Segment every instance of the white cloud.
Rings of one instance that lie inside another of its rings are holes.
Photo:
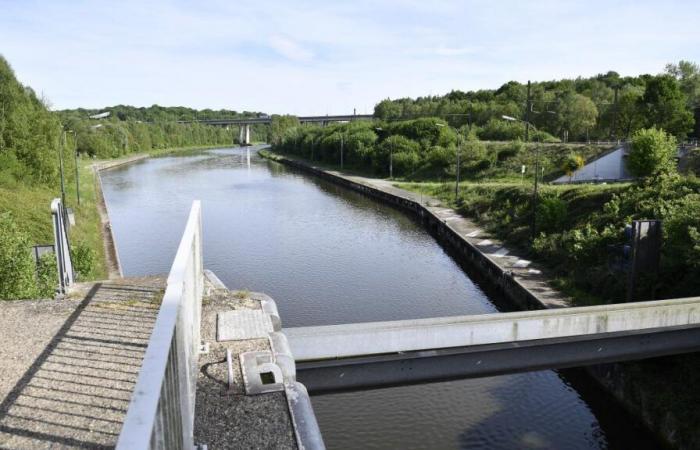
[[[280,36],[272,36],[269,40],[270,47],[282,56],[293,61],[302,62],[309,62],[313,60],[314,56],[313,52],[303,47],[296,42],[288,38]]]
[[[469,47],[458,47],[460,48],[439,46],[439,47],[435,49],[435,54],[441,56],[459,56],[476,53],[476,49]]]

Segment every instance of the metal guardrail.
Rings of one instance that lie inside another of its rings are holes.
[[[202,252],[201,202],[194,200],[189,216],[188,221],[169,275],[165,292],[122,429],[116,446],[117,450],[176,449],[190,450],[194,447],[193,436],[194,411],[200,339],[201,305],[204,287]]]
[[[430,351],[438,349],[520,342],[571,337],[593,336],[608,333],[635,332],[676,327],[700,327],[700,297],[580,307],[558,308],[542,310],[418,319],[289,328],[284,329],[296,362],[357,357],[417,351]]]
[[[410,320],[322,326],[283,329],[295,358],[297,379],[312,393],[348,391],[454,379],[472,378],[547,369],[555,369],[650,358],[692,352],[700,350],[700,297],[622,304]]]
[[[67,288],[74,283],[74,273],[72,264],[66,222],[66,212],[64,206],[58,197],[51,202],[51,207],[54,236],[54,245],[57,262],[58,280],[58,290],[59,294],[65,294]]]

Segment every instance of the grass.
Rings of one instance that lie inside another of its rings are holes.
[[[110,160],[95,160],[87,158],[79,158],[78,163],[80,186],[80,206],[77,202],[75,175],[75,160],[65,154],[65,181],[66,203],[74,211],[76,224],[70,231],[71,244],[80,242],[92,249],[96,257],[91,273],[83,281],[105,279],[107,275],[104,248],[101,231],[100,218],[97,208],[96,178],[92,167],[94,163],[104,162]],[[2,179],[0,183],[0,211],[9,211],[18,226],[28,234],[33,245],[53,243],[53,231],[51,219],[50,204],[53,198],[60,198],[60,184],[57,182],[52,185],[29,185],[25,183]],[[222,147],[218,146],[206,146],[158,149],[147,152],[151,157],[187,151]],[[141,155],[138,153],[124,155],[124,158]]]

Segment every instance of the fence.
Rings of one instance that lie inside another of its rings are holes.
[[[72,285],[74,281],[74,273],[70,253],[70,247],[67,233],[66,218],[66,211],[60,199],[56,198],[51,203],[51,207],[54,236],[54,246],[57,260],[58,280],[58,291],[61,295],[66,293],[66,288]]]
[[[194,447],[193,436],[194,407],[200,347],[200,325],[203,288],[202,238],[201,223],[201,203],[194,200],[189,216],[188,221],[169,275],[166,289],[145,355],[142,366],[117,444],[117,450],[176,449],[190,450]]]

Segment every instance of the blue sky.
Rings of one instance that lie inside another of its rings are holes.
[[[448,93],[452,89],[496,88],[508,80],[539,80],[592,75],[614,69],[624,75],[661,72],[665,64],[683,59],[700,62],[700,1],[524,1],[356,0],[352,1],[210,0],[205,2],[161,1],[0,0],[0,53],[8,59],[20,80],[45,96],[56,109],[127,104],[146,106],[155,104],[302,114],[369,113],[380,99]]]

